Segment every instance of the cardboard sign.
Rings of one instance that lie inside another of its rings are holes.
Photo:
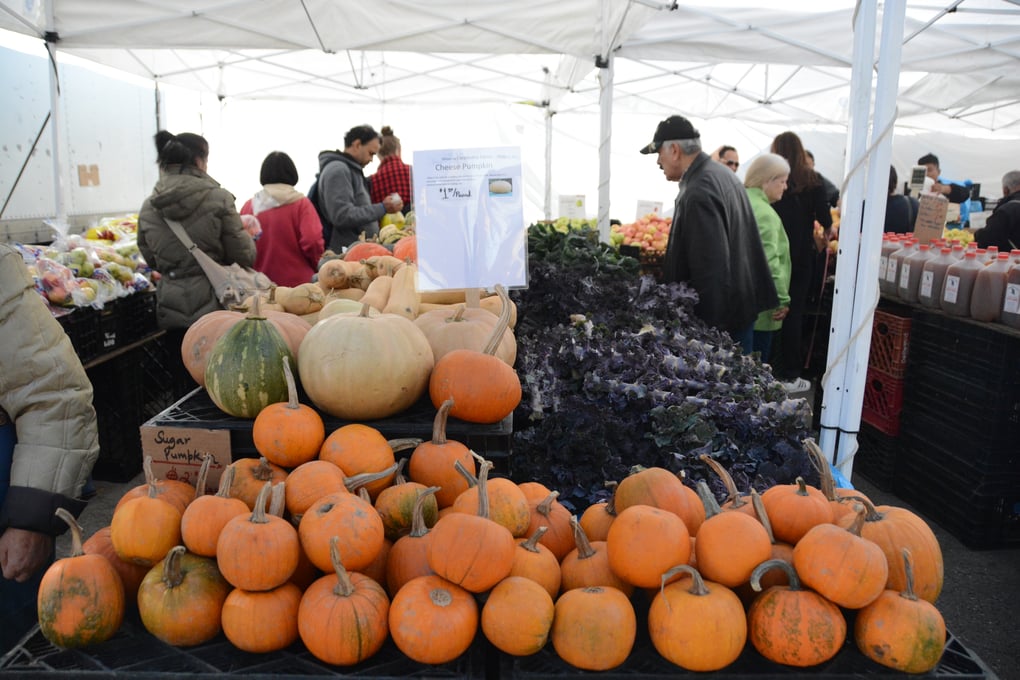
[[[928,244],[934,239],[941,238],[945,228],[949,202],[947,198],[939,194],[929,193],[922,193],[919,198],[919,208],[917,217],[915,221],[913,234],[920,244]]]
[[[205,454],[210,454],[214,457],[207,476],[205,493],[215,493],[223,470],[232,462],[230,431],[223,429],[217,430],[198,428],[141,425],[140,430],[143,460],[145,456],[151,456],[153,472],[158,479],[174,479],[194,485]]]

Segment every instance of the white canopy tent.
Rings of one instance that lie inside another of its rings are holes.
[[[789,9],[749,7],[746,0],[665,3],[650,0],[520,0],[513,3],[458,0],[245,0],[42,0],[37,3],[0,0],[0,28],[43,37],[58,50],[152,79],[161,86],[176,85],[202,92],[222,107],[287,103],[295,119],[324,104],[343,108],[345,121],[333,135],[364,119],[349,120],[350,111],[375,111],[374,120],[429,108],[517,107],[519,131],[541,125],[548,174],[552,147],[586,136],[599,155],[573,159],[577,167],[598,168],[599,222],[609,221],[611,167],[617,176],[659,187],[666,183],[646,160],[643,173],[618,170],[619,158],[634,158],[660,118],[679,110],[701,126],[706,146],[744,138],[744,159],[765,148],[775,131],[795,128],[810,145],[825,138],[828,154],[819,156],[819,169],[832,178],[848,177],[848,224],[864,224],[884,204],[887,162],[908,166],[924,151],[952,147],[970,152],[966,167],[943,162],[943,168],[994,187],[1004,171],[1015,168],[1020,141],[1020,7],[1015,0],[918,0],[891,2],[880,13],[875,0],[858,5],[847,0],[788,3]],[[843,236],[841,261],[860,264],[839,269],[850,301],[835,311],[823,419],[823,447],[835,457],[835,433],[841,431],[839,463],[849,473],[866,368],[873,297],[868,284],[877,276],[877,246],[869,228]],[[891,148],[894,121],[896,135],[923,140],[900,157]],[[544,206],[548,217],[552,176],[546,176]]]

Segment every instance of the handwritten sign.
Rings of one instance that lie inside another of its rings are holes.
[[[414,156],[414,183],[419,290],[426,291],[492,287],[499,282],[508,288],[527,285],[527,228],[523,216],[524,183],[519,147],[498,147],[494,148],[415,151]]]
[[[945,227],[949,202],[943,195],[928,192],[921,194],[919,198],[919,210],[914,226],[913,235],[922,244],[930,243],[934,239],[941,238]]]
[[[153,471],[157,478],[181,480],[194,485],[198,475],[198,471],[206,454],[214,456],[206,481],[206,493],[215,493],[222,472],[232,461],[229,430],[141,425],[140,430],[143,457],[151,455]]]

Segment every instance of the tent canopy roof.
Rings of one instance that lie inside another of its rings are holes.
[[[338,3],[327,0],[161,0],[43,0],[34,4],[0,0],[0,28],[41,36],[53,30],[63,50],[134,74],[235,99],[273,99],[422,105],[500,101],[531,101],[559,112],[598,110],[597,56],[614,56],[614,105],[651,113],[682,110],[695,118],[730,118],[786,124],[846,123],[851,66],[853,1],[842,0],[784,3],[785,9],[755,7],[747,0],[720,0],[670,3],[653,0],[518,0],[514,3],[460,0],[381,0]],[[899,101],[899,124],[926,129],[982,129],[1020,134],[1020,7],[1015,0],[908,0]],[[52,7],[53,26],[47,26],[46,8]]]

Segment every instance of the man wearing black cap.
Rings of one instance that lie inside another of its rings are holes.
[[[746,351],[750,350],[755,318],[759,312],[778,306],[778,300],[753,212],[744,188],[734,173],[702,151],[698,132],[686,118],[675,114],[660,122],[650,143],[641,149],[642,154],[657,153],[657,162],[668,180],[679,182],[670,235],[663,263],[663,282],[686,281],[698,291],[699,299],[695,312],[707,323],[729,333]]]

